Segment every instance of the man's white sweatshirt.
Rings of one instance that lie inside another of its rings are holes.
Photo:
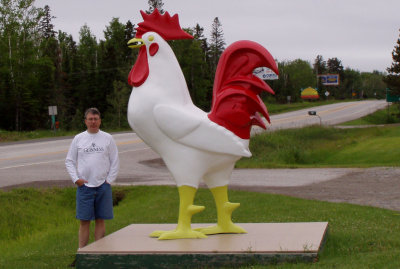
[[[85,131],[75,136],[70,146],[65,162],[67,170],[74,184],[80,178],[89,182],[84,184],[89,187],[98,187],[106,181],[111,184],[116,179],[119,168],[119,163],[118,150],[114,140],[110,134],[109,134],[100,130],[95,134]]]

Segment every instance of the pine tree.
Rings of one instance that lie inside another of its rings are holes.
[[[400,96],[400,34],[399,37],[395,46],[392,52],[392,57],[393,61],[391,67],[387,68],[388,74],[385,78],[384,76],[384,81],[387,85],[390,90],[390,94],[393,95]],[[396,102],[398,106],[399,112],[400,110],[400,101]],[[397,115],[398,118],[400,118],[400,111]]]
[[[79,80],[79,82],[74,90],[77,98],[77,107],[80,111],[84,111],[89,107],[97,107],[101,111],[105,111],[106,105],[104,101],[106,98],[106,94],[98,88],[98,46],[96,37],[92,33],[89,27],[85,24],[81,28],[79,33],[80,37],[79,44],[77,48],[77,54],[78,58],[77,69],[79,71],[74,74]]]
[[[322,55],[317,55],[313,65],[313,71],[316,77],[317,83],[316,85],[317,89],[322,96],[326,97],[324,93],[325,93],[326,89],[326,86],[323,85],[319,76],[317,75],[326,74],[327,70],[327,66],[326,61],[325,62]]]
[[[199,25],[199,24],[195,24],[197,25],[193,28],[193,33],[194,39],[199,41],[204,54],[204,61],[208,63],[209,48],[207,40],[208,39],[204,37],[204,28]]]
[[[119,128],[124,127],[128,127],[127,114],[127,110],[130,92],[132,90],[128,86],[126,82],[118,81],[113,81],[113,90],[107,97],[107,101],[111,106],[105,117],[105,122],[107,125],[107,127]]]
[[[326,72],[327,68],[326,61],[325,62],[322,55],[317,55],[317,56],[314,62],[313,66],[313,70],[314,74],[318,75],[323,74]]]
[[[125,26],[125,39],[124,44],[127,44],[129,40],[135,37],[136,33],[135,25],[129,20],[128,21]],[[136,55],[138,52],[136,49],[134,52],[127,46],[126,45],[124,50],[125,52],[125,58],[127,63],[131,66],[135,61]]]
[[[49,39],[51,37],[55,37],[56,31],[54,31],[54,25],[51,23],[52,19],[57,18],[50,14],[51,11],[49,6],[47,4],[44,8],[44,13],[42,18],[39,23],[39,31],[41,34],[45,39]]]
[[[330,88],[329,92],[330,92],[332,93],[330,94],[336,98],[344,98],[345,93],[345,89],[341,82],[343,82],[345,78],[344,73],[344,68],[341,62],[342,61],[335,57],[333,58],[328,59],[327,64],[327,72],[333,74],[339,74],[339,85],[337,86],[329,86]]]
[[[193,103],[201,109],[208,111],[210,107],[211,100],[206,99],[211,96],[212,86],[210,78],[210,74],[208,65],[206,61],[204,61],[204,54],[201,46],[201,42],[195,38],[194,39],[176,40],[170,42],[172,48],[177,58],[183,72]],[[183,29],[187,32],[194,36],[197,35],[190,29]]]
[[[384,79],[384,80],[389,88],[390,88],[392,96],[393,95],[400,95],[400,35],[394,48],[392,52],[392,57],[393,61],[391,67],[387,68],[388,74]]]
[[[64,101],[62,90],[60,86],[61,82],[61,51],[52,22],[55,17],[51,15],[50,7],[46,5],[43,11],[43,16],[40,21],[38,29],[41,39],[40,50],[42,61],[48,61],[49,65],[47,68],[43,68],[39,74],[38,78],[40,79],[39,83],[41,87],[42,94],[37,97],[40,98],[40,103],[47,105],[54,105],[58,106],[58,111],[61,111]],[[46,96],[47,100],[42,97]]]
[[[148,0],[149,8],[146,12],[148,14],[150,14],[157,8],[160,13],[163,14],[165,11],[163,9],[164,4],[162,0]]]
[[[339,74],[343,73],[344,68],[341,62],[338,58],[335,57],[333,58],[328,59],[327,64],[327,68],[329,73],[334,73]]]
[[[211,35],[210,53],[211,55],[211,68],[213,72],[215,72],[219,59],[221,55],[225,48],[225,44],[224,36],[222,28],[222,25],[218,18],[219,17],[216,17],[213,22],[212,26]]]

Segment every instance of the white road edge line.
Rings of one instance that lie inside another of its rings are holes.
[[[38,165],[52,163],[56,162],[65,161],[65,158],[62,159],[49,161],[43,162],[30,163],[26,164],[11,166],[5,167],[1,167],[0,170],[2,170],[16,168],[28,166]],[[140,149],[128,150],[119,152],[119,154],[123,154],[124,153],[138,151],[151,149],[148,147],[146,148]]]

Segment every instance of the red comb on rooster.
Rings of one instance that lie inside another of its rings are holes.
[[[149,14],[142,11],[140,11],[144,21],[138,24],[139,27],[137,29],[136,37],[141,38],[144,33],[151,31],[159,33],[161,37],[165,40],[192,39],[194,37],[182,30],[179,23],[179,18],[177,13],[172,18],[168,12],[162,15],[156,8],[153,13]]]
[[[250,157],[249,144],[251,125],[266,127],[259,113],[269,121],[268,112],[259,95],[262,91],[274,92],[265,82],[253,75],[253,70],[258,67],[268,67],[277,74],[278,70],[275,61],[268,51],[260,45],[251,41],[238,41],[229,46],[222,54],[217,68],[213,92],[212,108],[210,113],[206,113],[195,106],[191,100],[184,76],[175,55],[166,40],[187,39],[193,37],[180,28],[178,15],[170,16],[168,11],[162,16],[156,8],[150,16],[141,11],[144,22],[139,23],[136,38],[128,42],[129,47],[140,48],[139,56],[129,75],[129,82],[133,87],[128,106],[128,120],[130,125],[141,139],[158,153],[162,158],[177,184],[180,200],[178,223],[177,228],[171,231],[155,231],[150,235],[162,239],[193,238],[204,238],[207,234],[228,233],[247,233],[244,229],[232,222],[231,214],[241,204],[228,202],[227,186],[236,161],[243,157]],[[205,209],[203,206],[193,205],[195,195],[201,180],[206,183],[213,195],[217,209],[217,225],[193,230],[191,226],[191,216]]]

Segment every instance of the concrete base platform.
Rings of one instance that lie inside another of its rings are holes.
[[[312,222],[310,223],[241,223],[240,226],[247,230],[249,234],[229,234],[211,235],[204,239],[157,240],[156,238],[150,238],[149,234],[155,230],[173,230],[177,224],[132,224],[89,245],[79,250],[77,254],[77,268],[193,268],[226,266],[231,267],[252,264],[266,264],[285,261],[313,261],[321,249],[327,233],[328,222]],[[193,228],[208,226],[211,224],[192,224]]]

